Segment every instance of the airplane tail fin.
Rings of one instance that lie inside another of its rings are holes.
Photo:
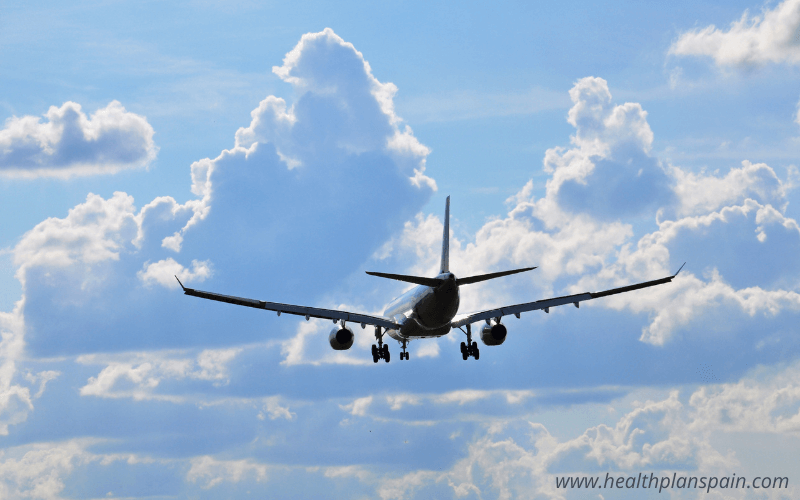
[[[391,279],[436,288],[447,280],[440,278],[431,278],[366,271],[369,275]],[[440,273],[449,273],[449,229],[450,195],[446,199],[441,259]],[[535,267],[524,268],[472,276],[463,278],[456,278],[456,285],[462,285],[471,284],[535,269]]]
[[[450,197],[449,195],[446,199],[446,203],[444,223],[442,247],[440,273],[445,273],[449,272],[449,219]]]

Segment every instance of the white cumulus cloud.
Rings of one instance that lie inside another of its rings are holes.
[[[153,263],[145,263],[144,269],[137,273],[139,279],[147,285],[158,284],[165,287],[173,289],[177,288],[179,284],[175,278],[177,276],[181,283],[201,282],[210,277],[212,272],[209,261],[204,261],[192,260],[192,269],[186,268],[170,257],[166,259]]]
[[[745,161],[723,173],[693,172],[674,165],[665,166],[650,154],[653,134],[647,122],[647,114],[638,103],[614,104],[606,80],[593,77],[579,79],[570,92],[574,105],[567,118],[575,128],[571,148],[552,148],[545,154],[544,169],[550,176],[545,185],[545,196],[537,200],[532,180],[507,202],[512,206],[506,217],[490,220],[469,239],[451,239],[451,269],[463,276],[538,264],[536,272],[517,278],[528,286],[509,286],[499,280],[462,289],[461,310],[470,311],[552,296],[608,289],[670,275],[686,260],[690,265],[669,285],[605,298],[589,305],[646,314],[641,341],[661,346],[709,311],[727,311],[745,318],[764,318],[782,321],[799,310],[796,284],[800,279],[800,270],[791,257],[800,247],[800,228],[795,220],[784,214],[798,173],[790,167],[787,179],[780,179],[769,165]],[[437,216],[419,216],[375,255],[382,260],[416,261],[409,274],[431,274],[437,266],[442,224]],[[789,262],[778,272],[767,262]],[[457,216],[458,198],[452,208]],[[755,260],[744,255],[759,255]]]
[[[709,56],[720,66],[746,66],[775,63],[800,64],[800,0],[785,0],[771,9],[766,9],[759,15],[752,16],[746,10],[738,21],[732,22],[728,30],[719,29],[713,25],[688,31],[680,35],[670,48],[669,53],[678,55]]]
[[[45,115],[46,121],[34,116],[12,117],[6,120],[5,126],[0,132],[0,176],[33,178],[40,177],[67,177],[112,173],[128,168],[147,166],[155,157],[158,149],[153,142],[154,130],[145,117],[129,112],[117,101],[112,102],[88,117],[77,103],[67,102],[60,107],[52,106]]]

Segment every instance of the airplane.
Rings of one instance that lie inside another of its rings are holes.
[[[304,316],[307,321],[312,317],[332,320],[335,325],[329,335],[330,346],[335,350],[346,350],[352,347],[355,335],[347,323],[360,324],[363,330],[367,325],[373,326],[377,344],[372,344],[372,356],[375,364],[382,358],[387,364],[391,358],[388,346],[382,339],[387,335],[402,345],[401,360],[408,360],[407,344],[410,340],[442,337],[456,327],[466,335],[466,342],[460,344],[463,361],[471,357],[478,361],[480,354],[477,342],[473,341],[472,324],[485,322],[478,336],[486,346],[502,345],[507,335],[507,327],[500,322],[504,316],[513,315],[519,319],[522,312],[541,310],[548,314],[551,307],[569,304],[579,307],[580,302],[672,282],[684,265],[673,275],[659,279],[598,292],[589,292],[528,302],[466,314],[457,314],[460,301],[458,287],[536,269],[531,267],[458,278],[449,270],[449,226],[450,196],[446,201],[440,271],[438,275],[432,278],[375,272],[366,272],[370,275],[418,285],[391,302],[381,317],[343,311],[271,302],[225,295],[188,288],[175,276],[186,295],[276,312],[279,317],[282,313]]]

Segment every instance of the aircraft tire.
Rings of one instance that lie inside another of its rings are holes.
[[[384,359],[386,363],[389,363],[390,361],[390,353],[388,349],[388,346],[384,346],[385,348],[385,352]]]
[[[479,359],[480,353],[478,348],[476,347],[474,350],[474,359],[477,360]]]

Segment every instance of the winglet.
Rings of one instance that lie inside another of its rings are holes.
[[[684,263],[679,269],[673,276],[674,277],[676,277],[680,272],[685,265],[686,263],[685,261]]]
[[[180,285],[183,290],[185,291],[186,289],[177,277],[175,274],[176,279]]]

